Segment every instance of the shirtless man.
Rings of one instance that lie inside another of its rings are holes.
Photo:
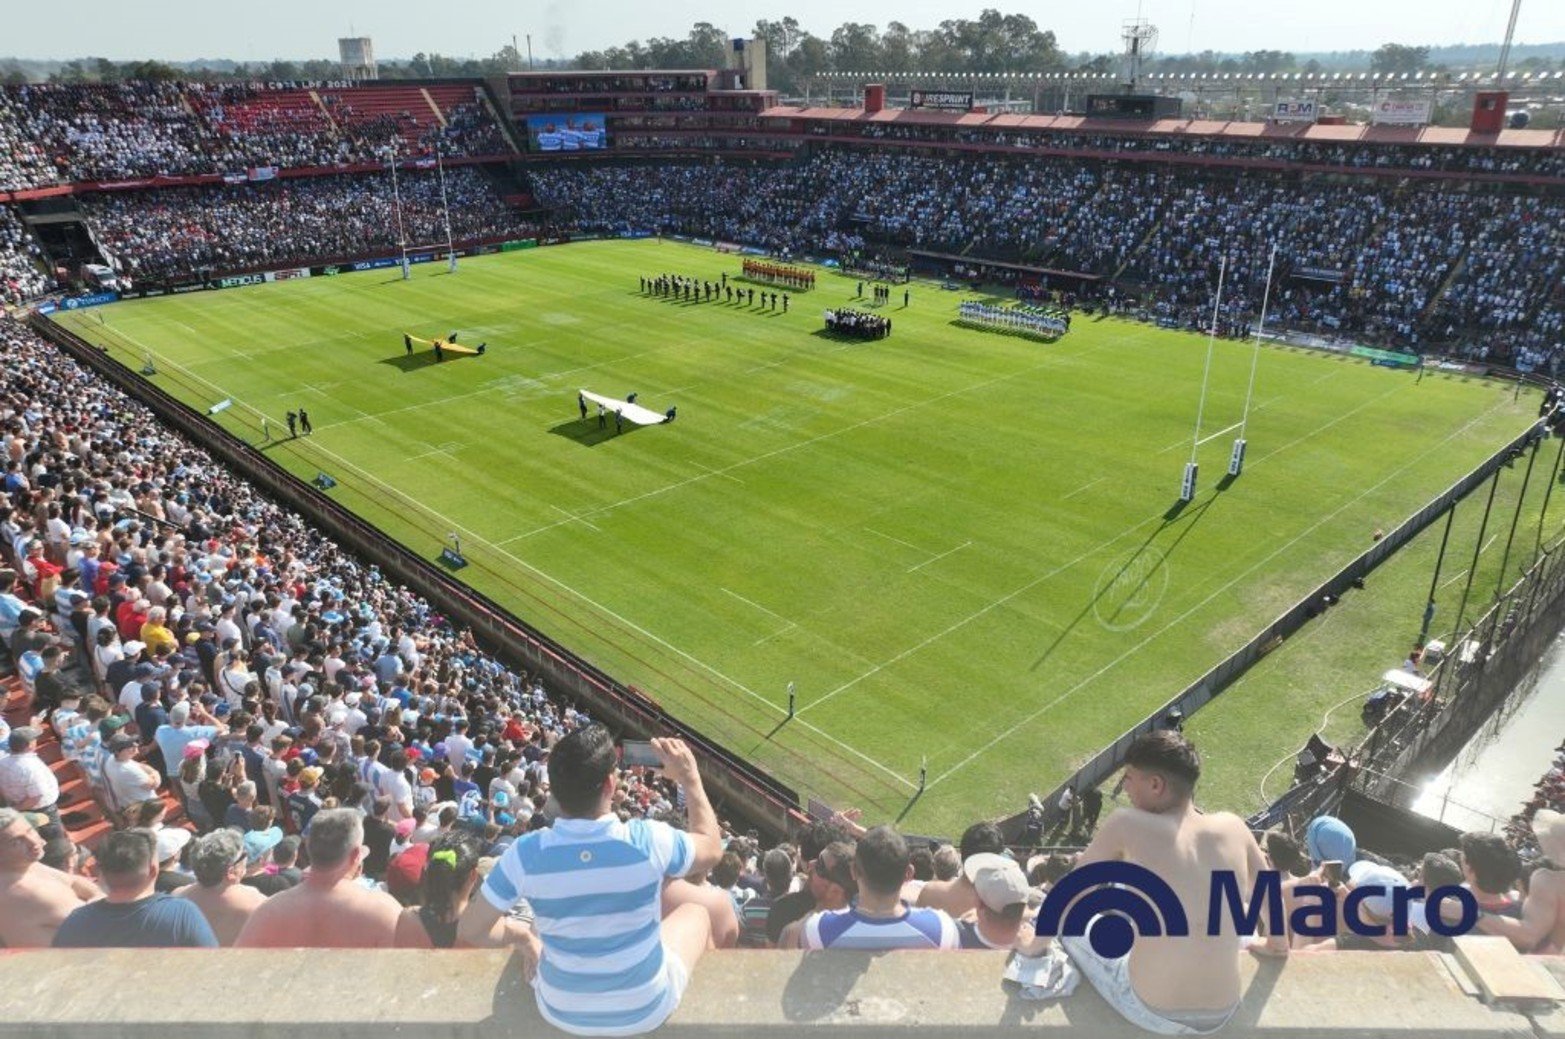
[[[1480,911],[1477,929],[1479,933],[1507,937],[1520,952],[1557,954],[1565,949],[1565,814],[1542,808],[1535,815],[1532,822],[1533,831],[1549,865],[1538,868],[1532,873],[1520,920]]]
[[[45,842],[21,814],[12,809],[0,808],[0,947],[11,949],[49,947],[60,922],[80,905],[101,897],[101,892],[86,880],[41,864]]]
[[[266,896],[257,889],[242,883],[247,871],[248,858],[242,837],[234,830],[225,828],[210,833],[198,839],[190,857],[191,866],[198,882],[178,889],[173,894],[195,903],[213,930],[220,946],[232,946],[249,919],[266,901]]]
[[[359,883],[364,855],[362,816],[354,809],[322,809],[314,815],[306,839],[311,864],[299,885],[271,897],[251,916],[235,942],[236,947],[291,948],[393,948],[401,906],[391,895],[366,888]]]
[[[1223,934],[1205,935],[1213,870],[1233,870],[1240,891],[1252,890],[1257,872],[1266,868],[1264,856],[1241,818],[1229,813],[1199,814],[1192,801],[1200,770],[1196,749],[1179,733],[1165,730],[1141,736],[1126,753],[1123,785],[1133,807],[1118,809],[1106,819],[1076,864],[1077,868],[1100,861],[1121,860],[1148,868],[1170,886],[1184,907],[1191,931],[1189,937],[1138,937],[1127,957],[1109,961],[1096,956],[1086,938],[1061,938],[1061,942],[1102,996],[1129,1021],[1147,1030],[1178,1034],[1175,1024],[1204,1033],[1223,1026],[1240,1003],[1239,940],[1227,913],[1221,913]],[[1286,956],[1286,937],[1268,940],[1266,951]]]

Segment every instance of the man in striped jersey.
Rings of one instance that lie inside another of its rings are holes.
[[[851,870],[859,893],[854,903],[845,909],[814,913],[785,930],[781,947],[796,947],[788,931],[795,931],[797,947],[809,950],[829,948],[874,951],[897,949],[954,950],[960,947],[959,933],[951,917],[939,909],[909,907],[900,899],[902,885],[913,876],[907,841],[890,826],[878,826],[861,835],[857,843]]]
[[[659,1027],[677,1006],[695,964],[712,939],[713,922],[708,910],[663,890],[665,879],[708,871],[722,856],[719,824],[701,782],[695,759],[682,740],[660,739],[651,741],[665,776],[680,785],[686,805],[689,829],[680,832],[661,822],[639,819],[621,823],[611,810],[618,774],[615,748],[606,728],[589,724],[557,742],[548,760],[549,787],[562,812],[551,828],[528,833],[510,846],[489,874],[480,897],[471,901],[459,924],[459,940],[470,945],[507,945],[506,914],[523,898],[533,909],[538,939],[522,931],[540,1014],[552,1024],[576,1035],[615,1036],[639,1034]]]

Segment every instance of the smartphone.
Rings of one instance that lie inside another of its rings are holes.
[[[635,767],[658,768],[662,767],[662,762],[648,741],[640,741],[624,740],[621,746],[621,767]]]
[[[1342,884],[1344,879],[1343,863],[1338,860],[1325,860],[1321,865],[1323,880],[1329,885],[1334,887]]]

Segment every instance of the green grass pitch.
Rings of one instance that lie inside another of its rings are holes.
[[[262,414],[278,439],[288,409],[307,408],[315,436],[269,445],[271,457],[306,479],[323,469],[340,482],[330,493],[428,558],[457,530],[471,564],[461,578],[805,793],[928,833],[1017,810],[1214,663],[1531,420],[1537,397],[1490,381],[1376,368],[1357,360],[1277,347],[1261,350],[1245,475],[1220,492],[1230,435],[1202,447],[1202,490],[1193,505],[1166,520],[1190,446],[1205,337],[1081,315],[1055,344],[955,327],[958,293],[915,283],[910,308],[893,292],[891,339],[861,344],[820,335],[823,307],[850,304],[856,280],[824,273],[814,292],[792,294],[791,313],[643,297],[640,274],[738,275],[739,259],[686,245],[645,241],[582,243],[418,268],[408,283],[389,270],[131,302],[60,317],[135,369],[153,352],[160,385],[200,408],[231,395],[237,405],[213,419],[257,442]],[[1403,656],[1421,615],[1433,553],[1430,532],[1191,723],[1208,761],[1207,803],[1247,810],[1288,785],[1273,769],[1318,727],[1345,738],[1358,726],[1356,706],[1329,711]],[[1250,343],[1217,342],[1204,431],[1237,422],[1253,355]],[[577,417],[578,387],[678,412],[676,423],[605,434]],[[453,330],[488,353],[439,364],[403,356],[402,333],[431,338]],[[1480,554],[1485,584],[1497,580],[1498,545]],[[798,715],[785,723],[788,683],[796,683]],[[1471,508],[1454,538],[1477,536]],[[923,763],[928,789],[910,807]]]

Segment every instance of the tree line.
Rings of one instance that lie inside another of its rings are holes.
[[[802,94],[811,78],[826,72],[857,71],[896,73],[915,71],[951,73],[1114,72],[1120,64],[1117,54],[1063,51],[1055,35],[1025,14],[986,9],[973,19],[948,19],[929,29],[913,29],[898,20],[879,25],[848,21],[822,36],[805,29],[794,17],[758,20],[749,34],[766,41],[769,86],[788,95]],[[386,79],[493,76],[526,69],[699,69],[724,67],[731,42],[729,32],[702,20],[682,36],[661,36],[559,58],[530,61],[509,42],[485,58],[460,58],[421,52],[407,59],[379,62],[379,75]],[[1270,48],[1235,54],[1212,52],[1151,57],[1143,66],[1150,73],[1267,73],[1341,71],[1397,73],[1492,67],[1494,45],[1442,47],[1387,43],[1374,50],[1305,55]],[[216,61],[172,64],[158,61],[120,62],[89,58],[59,64],[0,59],[0,81],[112,82],[126,79],[240,81],[332,80],[343,75],[338,62],[325,60],[243,63]],[[1565,68],[1565,45],[1519,46],[1515,70]]]

